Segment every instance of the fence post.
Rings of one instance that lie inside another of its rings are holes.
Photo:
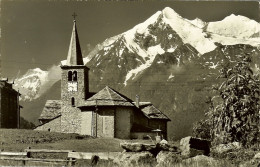
[[[75,158],[69,157],[69,162],[66,164],[69,166],[75,166]],[[72,151],[70,152],[74,152],[76,151]],[[69,155],[69,152],[68,153]]]
[[[73,166],[73,162],[71,161],[74,159],[71,158],[70,157],[67,165],[69,166]]]
[[[25,160],[22,160],[24,167],[26,163],[26,161]]]
[[[31,158],[31,152],[27,150],[30,150],[31,148],[32,147],[28,147],[26,151],[27,153],[27,157],[30,158]]]
[[[99,156],[95,155],[94,154],[91,158],[91,165],[92,167],[97,165],[97,164],[99,160]]]

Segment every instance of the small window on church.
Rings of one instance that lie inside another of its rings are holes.
[[[72,81],[72,71],[69,71],[68,74],[68,81]]]
[[[73,76],[72,74],[73,80],[73,81],[77,81],[77,71],[73,71]]]
[[[72,106],[75,106],[75,98],[73,97],[72,96],[71,101]]]

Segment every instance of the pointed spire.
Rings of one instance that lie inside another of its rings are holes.
[[[73,22],[74,22],[72,33],[69,49],[67,59],[67,64],[68,66],[73,65],[84,65],[83,62],[83,61],[80,45],[77,31],[76,24],[75,16],[76,16],[74,12],[73,16],[74,18]]]

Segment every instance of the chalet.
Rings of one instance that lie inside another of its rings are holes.
[[[88,74],[89,68],[84,65],[76,26],[76,21],[74,20],[73,29],[66,64],[61,66],[62,71],[61,82],[61,100],[47,100],[46,104],[39,118],[41,124],[35,129],[38,130],[53,131],[67,133],[75,133],[97,137],[124,138],[124,139],[137,138],[141,138],[154,134],[152,130],[160,128],[165,138],[167,137],[167,122],[171,120],[152,104],[148,102],[139,102],[139,98],[138,95],[135,102],[118,92],[112,88],[107,86],[95,94],[91,94],[89,91],[89,79]]]
[[[20,110],[19,99],[20,93],[13,89],[11,82],[9,84],[7,79],[1,79],[0,82],[0,128],[19,128],[20,126]]]

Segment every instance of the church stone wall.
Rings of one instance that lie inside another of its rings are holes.
[[[76,106],[81,103],[80,102],[85,100],[86,94],[88,91],[88,84],[87,69],[85,68],[83,69],[63,69],[62,72],[61,91],[61,98],[63,102],[63,105],[70,106],[71,106],[71,98],[74,97],[75,99],[75,106]],[[77,71],[77,91],[68,91],[68,82],[71,82],[69,81],[68,80],[68,72],[71,71]]]
[[[36,130],[40,130],[54,132],[61,132],[61,117],[57,117],[59,118],[54,119],[49,122],[39,126],[36,128],[34,129]]]
[[[114,117],[114,108],[100,108],[97,113],[97,137],[105,137],[114,138],[115,129],[114,122],[115,122]]]
[[[80,109],[76,108],[77,107],[62,106],[61,111],[62,109],[61,126],[61,132],[66,133],[76,133],[80,134],[81,130],[81,117],[82,117]]]
[[[93,112],[91,111],[84,111],[83,113],[82,111],[81,118],[81,133],[79,134],[86,135],[92,135],[92,118]]]
[[[62,67],[62,72],[61,91],[61,95],[62,105],[61,112],[62,116],[61,121],[61,132],[66,133],[76,133],[81,134],[82,119],[83,119],[82,115],[81,110],[76,107],[77,106],[83,101],[85,100],[86,94],[88,91],[88,78],[87,73],[88,75],[88,69],[85,67]],[[68,83],[72,81],[68,81],[68,72],[70,71],[77,71],[77,81],[73,81],[73,82],[77,82],[77,91],[68,91]],[[74,107],[72,104],[72,98],[74,98]],[[83,132],[86,133],[88,132]]]
[[[118,107],[116,108],[115,119],[115,128],[116,126],[115,137],[118,138],[125,139],[129,139],[130,137],[130,132],[132,125],[133,113],[133,109],[130,107]]]

